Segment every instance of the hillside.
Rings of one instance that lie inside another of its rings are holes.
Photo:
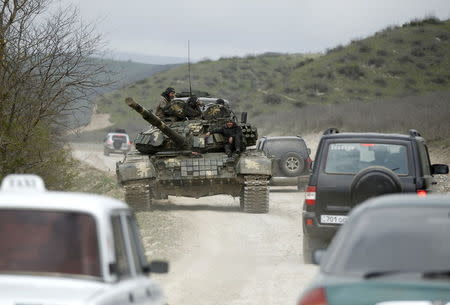
[[[354,41],[346,46],[339,46],[321,55],[284,54],[270,53],[242,58],[223,58],[217,61],[205,61],[191,65],[192,88],[207,90],[214,96],[227,97],[238,111],[248,111],[251,118],[255,118],[261,124],[265,124],[266,118],[285,117],[291,120],[286,122],[287,130],[304,128],[292,122],[307,109],[319,104],[333,105],[333,109],[337,109],[340,104],[384,100],[408,96],[426,96],[427,92],[444,91],[450,88],[450,21],[441,21],[432,18],[424,20],[411,22],[400,27],[390,27],[367,38]],[[179,91],[188,89],[187,65],[183,65],[155,75],[98,98],[99,111],[112,114],[112,119],[115,124],[134,130],[143,124],[123,103],[124,97],[131,96],[150,109],[155,106],[163,89],[168,86],[173,86]]]

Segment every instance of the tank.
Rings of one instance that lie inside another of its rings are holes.
[[[240,124],[243,134],[241,154],[228,157],[224,148],[225,140],[222,135],[216,133],[206,137],[206,133],[223,126],[230,117],[236,120],[236,116],[229,106],[227,101],[222,104],[216,104],[216,98],[199,98],[203,103],[202,116],[198,118],[187,120],[169,118],[162,120],[130,98],[125,99],[126,104],[140,114],[151,126],[138,134],[135,139],[134,144],[136,149],[126,155],[125,159],[116,164],[116,171],[119,184],[125,188],[125,201],[136,207],[151,209],[152,204],[155,199],[165,199],[169,195],[191,197],[197,198],[211,195],[226,194],[240,198],[240,209],[245,212],[254,213],[269,213],[269,194],[268,183],[271,176],[271,161],[263,152],[247,148],[256,144],[257,136],[257,129],[248,124],[246,118],[246,112],[242,115]],[[177,98],[173,103],[178,106],[187,99]]]

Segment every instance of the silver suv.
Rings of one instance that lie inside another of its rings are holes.
[[[117,153],[126,154],[131,148],[131,142],[127,133],[123,130],[116,130],[115,132],[111,132],[107,134],[104,140],[104,155],[107,156],[111,153]]]

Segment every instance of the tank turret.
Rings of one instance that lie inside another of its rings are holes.
[[[163,133],[177,144],[177,146],[181,147],[185,146],[186,142],[186,138],[173,130],[169,127],[155,115],[133,100],[133,99],[129,97],[125,99],[125,103],[131,108],[142,115],[143,118],[152,125],[159,129]]]

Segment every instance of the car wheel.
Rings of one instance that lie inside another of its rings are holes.
[[[280,168],[283,173],[288,177],[294,177],[299,175],[303,172],[305,163],[304,160],[300,154],[293,152],[288,152],[283,155],[280,160]]]
[[[383,194],[396,193],[402,192],[402,185],[398,176],[391,170],[385,167],[377,166],[371,166],[359,171],[354,177],[351,186],[351,200],[354,205],[358,204],[372,197],[375,197]]]
[[[313,264],[313,254],[315,250],[321,249],[325,249],[327,248],[330,241],[329,240],[316,237],[312,237],[307,235],[303,235],[303,260],[305,264]]]

